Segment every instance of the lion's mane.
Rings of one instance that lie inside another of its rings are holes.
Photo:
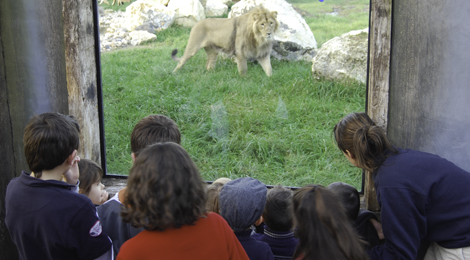
[[[184,65],[199,49],[204,48],[207,54],[207,59],[206,68],[209,70],[215,68],[218,53],[222,52],[235,56],[237,62],[239,73],[242,75],[246,74],[247,66],[247,60],[258,60],[267,75],[271,77],[272,71],[270,61],[270,55],[272,48],[273,35],[279,27],[276,10],[272,12],[261,6],[254,8],[247,13],[241,16],[232,18],[209,18],[200,21],[192,28],[184,55],[180,58],[176,57],[177,49],[173,50],[172,54],[172,58],[179,62],[174,71],[176,71]]]

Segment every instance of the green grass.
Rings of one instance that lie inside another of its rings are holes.
[[[214,180],[220,177],[236,178],[250,176],[271,185],[300,186],[313,183],[325,185],[337,181],[349,182],[360,189],[362,171],[351,166],[335,145],[332,136],[333,125],[350,112],[365,111],[365,85],[354,82],[337,82],[313,79],[311,75],[311,63],[272,60],[273,76],[268,78],[259,64],[249,63],[247,75],[243,77],[239,76],[236,64],[230,60],[219,58],[216,69],[208,72],[204,68],[206,57],[204,51],[199,51],[178,73],[171,73],[176,64],[170,57],[171,49],[178,48],[181,55],[187,42],[190,29],[177,26],[172,27],[157,34],[157,40],[149,45],[109,52],[101,54],[103,85],[107,162],[108,174],[127,174],[132,164],[130,154],[130,135],[135,124],[142,118],[150,114],[164,114],[175,120],[182,133],[182,145],[189,153],[199,168],[205,180]]]
[[[303,16],[313,33],[317,42],[318,48],[320,48],[322,44],[333,38],[353,30],[364,29],[369,26],[369,0],[326,0],[323,2],[308,0],[288,0],[291,4],[302,11]],[[338,16],[328,15],[335,11],[338,12]]]

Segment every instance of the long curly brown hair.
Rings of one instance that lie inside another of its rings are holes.
[[[158,230],[162,231],[168,228],[179,228],[185,225],[192,225],[200,218],[205,216],[205,207],[206,195],[202,180],[196,166],[186,151],[179,145],[175,143],[170,142],[154,144],[144,149],[137,158],[130,172],[127,187],[127,193],[123,203],[128,206],[121,213],[122,219],[136,227],[143,227],[148,230]]]

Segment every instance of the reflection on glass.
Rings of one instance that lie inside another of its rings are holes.
[[[291,61],[272,59],[273,76],[268,78],[259,64],[249,62],[246,76],[240,76],[235,63],[229,58],[218,57],[215,69],[209,71],[205,70],[206,54],[202,49],[176,73],[171,73],[177,63],[170,58],[173,49],[177,48],[182,55],[191,29],[175,25],[156,33],[157,37],[155,41],[140,46],[120,48],[101,52],[107,164],[108,174],[127,175],[131,166],[130,135],[136,123],[148,114],[163,114],[173,119],[178,125],[182,133],[182,146],[186,149],[198,166],[205,180],[214,180],[220,177],[236,178],[250,176],[270,185],[301,186],[312,183],[326,185],[338,181],[347,182],[360,189],[362,176],[360,170],[350,166],[334,143],[332,133],[333,125],[350,112],[365,111],[365,83],[353,80],[341,81],[312,77],[312,61]],[[353,30],[365,29],[368,25],[369,1],[359,0],[314,1],[308,0],[289,0],[311,29],[317,42],[317,53],[328,40]]]

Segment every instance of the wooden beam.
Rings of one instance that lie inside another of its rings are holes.
[[[390,64],[391,34],[391,30],[392,0],[371,0],[369,35],[369,71],[367,101],[367,114],[381,127],[386,131],[388,119]],[[376,196],[374,183],[370,172],[366,172],[364,183],[364,198],[367,210],[380,211]]]
[[[82,158],[90,159],[101,165],[99,117],[98,106],[97,71],[95,57],[95,48],[100,48],[95,46],[93,12],[93,0],[84,1],[78,0],[63,0],[63,6],[64,28],[66,67],[67,85],[69,96],[68,100],[69,104],[69,113],[77,118],[81,128],[80,137],[80,147],[78,153]]]

